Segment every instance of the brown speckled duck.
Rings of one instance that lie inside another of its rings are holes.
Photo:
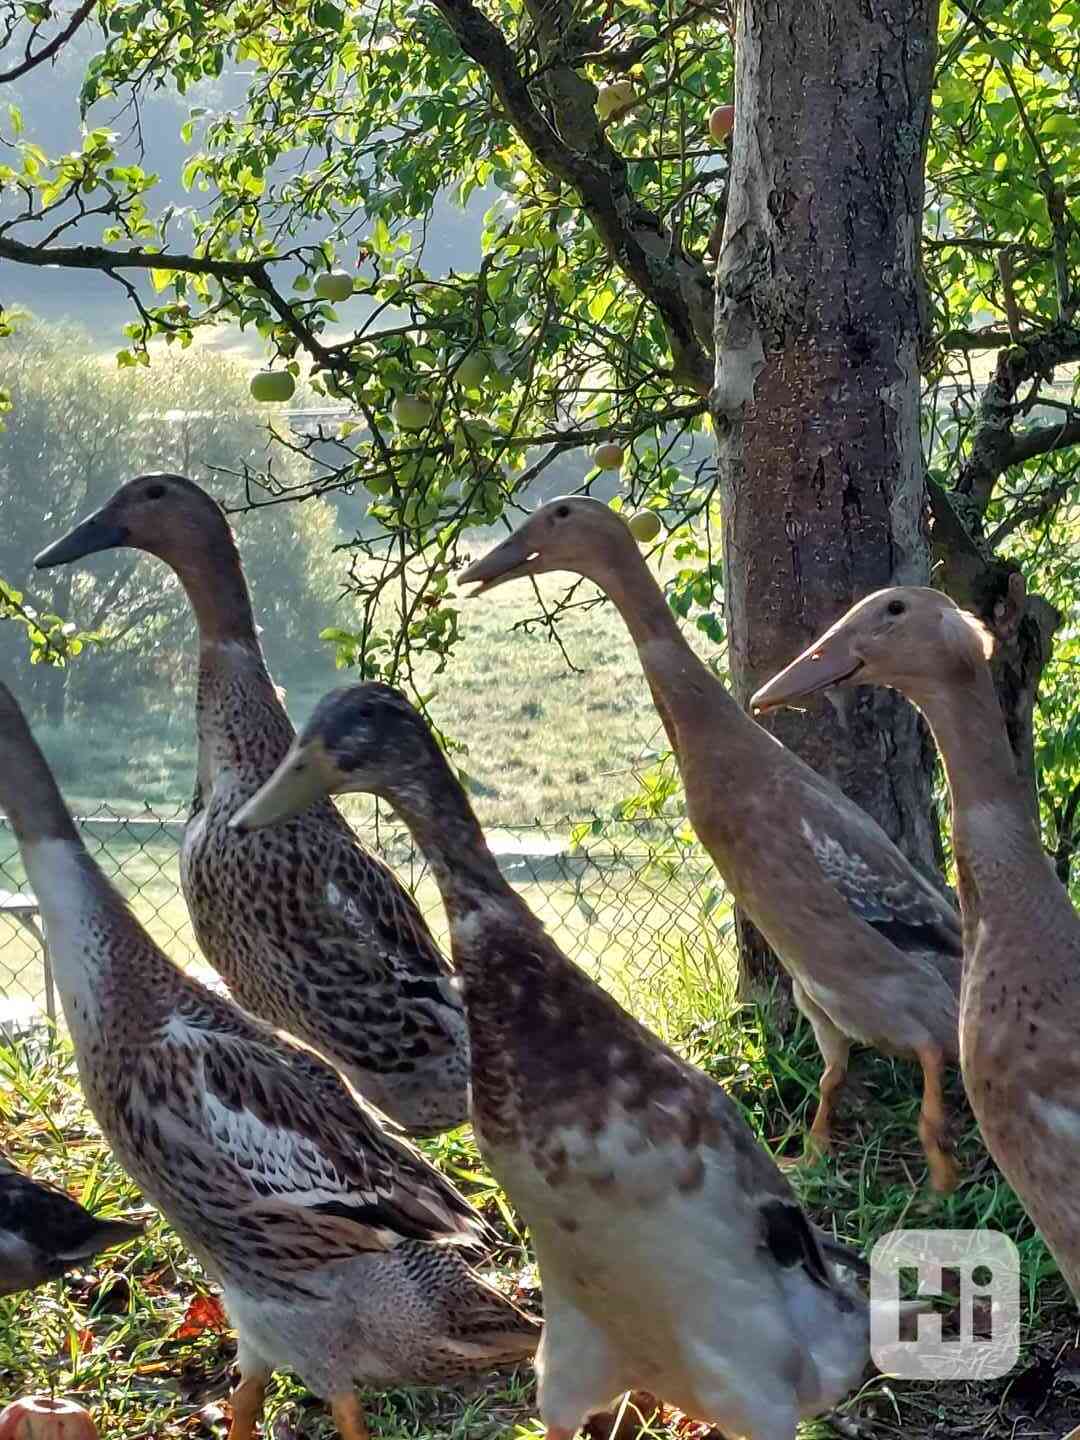
[[[541,1410],[549,1440],[568,1440],[583,1422],[628,1389],[642,1389],[745,1440],[793,1440],[797,1421],[837,1403],[860,1380],[869,1351],[866,1302],[836,1271],[829,1255],[839,1252],[850,1267],[855,1258],[816,1234],[788,1185],[724,1091],[647,1031],[564,955],[501,874],[462,789],[422,719],[400,694],[381,684],[364,684],[332,694],[320,703],[273,779],[234,817],[238,828],[274,823],[333,792],[362,791],[381,796],[394,807],[431,863],[449,917],[454,957],[463,979],[472,1045],[474,1127],[485,1158],[530,1227],[544,1287],[545,1331],[538,1359]]]
[[[65,1272],[103,1250],[132,1241],[143,1232],[140,1223],[94,1216],[64,1191],[47,1182],[24,1175],[0,1153],[0,1296],[30,1289],[62,1276]]]
[[[1080,921],[1044,850],[1010,749],[988,662],[993,639],[979,622],[932,588],[892,588],[863,600],[753,697],[759,709],[790,703],[833,685],[881,684],[898,689],[923,711],[941,751],[952,801],[954,847],[964,928],[965,963],[960,1022],[962,1072],[969,1098],[988,1148],[1043,1235],[1075,1297],[1080,1301],[1080,1204],[1074,1179],[1080,1154]]]
[[[690,821],[735,898],[771,945],[792,977],[795,1000],[812,1025],[826,1066],[807,1149],[829,1149],[832,1107],[846,1075],[851,1041],[919,1059],[925,1085],[919,1128],[934,1187],[945,1192],[956,1184],[956,1166],[948,1150],[943,1084],[944,1064],[957,1058],[958,998],[962,949],[960,922],[952,905],[912,866],[870,817],[752,720],[689,646],[623,519],[600,501],[577,497],[550,501],[459,578],[485,591],[519,576],[566,569],[586,577],[607,593],[626,622],[681,771]]]
[[[468,1033],[452,973],[413,899],[384,864],[367,851],[332,803],[317,806],[288,827],[253,838],[228,830],[226,821],[274,770],[295,733],[265,664],[239,554],[222,508],[191,480],[158,473],[126,482],[104,506],[36,557],[38,567],[69,563],[106,549],[126,545],[155,555],[175,570],[194,608],[199,628],[200,659],[197,703],[198,777],[193,809],[180,853],[183,890],[200,947],[244,1008],[307,1043],[337,1067],[363,1096],[414,1135],[432,1134],[465,1122],[468,1111]]]
[[[238,1335],[241,1382],[234,1395],[230,1440],[251,1440],[271,1370],[293,1369],[314,1392],[329,1399],[343,1440],[366,1440],[367,1433],[354,1384],[433,1383],[519,1361],[534,1352],[540,1328],[468,1268],[459,1248],[484,1239],[485,1222],[452,1185],[406,1143],[389,1134],[327,1065],[181,972],[151,940],[87,853],[14,698],[0,685],[0,804],[9,817],[47,929],[53,966],[87,1101],[118,1160],[220,1285]]]

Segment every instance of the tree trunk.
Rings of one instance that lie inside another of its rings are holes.
[[[892,583],[926,583],[929,569],[919,422],[919,256],[925,158],[938,0],[829,0],[778,7],[770,0],[740,0],[736,36],[736,124],[724,244],[717,271],[717,372],[713,395],[724,513],[725,575],[730,660],[735,690],[741,702],[861,596]],[[892,690],[866,689],[821,699],[802,712],[782,711],[768,723],[774,734],[872,814],[913,861],[932,874],[936,849],[930,798],[930,740],[915,712]],[[745,919],[740,926],[742,992],[755,993],[777,976],[777,965]]]

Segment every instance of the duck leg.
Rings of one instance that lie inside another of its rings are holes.
[[[331,1404],[333,1418],[342,1440],[371,1440],[360,1399],[353,1390],[345,1394],[332,1398]]]
[[[831,1129],[833,1110],[839,1093],[847,1077],[851,1042],[813,1002],[801,989],[795,994],[798,1005],[811,1023],[825,1066],[819,1085],[819,1100],[814,1120],[805,1140],[804,1151],[800,1163],[810,1162],[829,1152],[831,1145]]]
[[[255,1371],[245,1375],[242,1368],[240,1382],[233,1391],[230,1400],[232,1417],[227,1440],[253,1440],[256,1426],[262,1414],[269,1375],[268,1371]]]
[[[944,1056],[935,1046],[922,1047],[917,1053],[923,1072],[923,1099],[919,1122],[919,1134],[928,1162],[931,1184],[936,1191],[948,1195],[959,1182],[959,1168],[947,1148],[947,1115],[944,1096]]]

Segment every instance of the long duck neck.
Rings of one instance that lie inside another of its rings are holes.
[[[470,934],[470,925],[480,911],[501,910],[518,922],[538,923],[502,874],[465,793],[441,751],[432,740],[424,771],[418,782],[403,780],[381,792],[403,821],[428,862],[439,889],[449,921],[455,956],[466,971],[482,963],[482,948],[460,943]]]
[[[36,898],[49,940],[50,960],[72,1034],[100,1030],[100,1017],[112,997],[123,985],[122,975],[132,951],[131,946],[110,944],[110,936],[137,934],[137,926],[117,893],[88,854],[47,763],[21,712],[0,687],[0,807],[6,814],[18,842],[29,886]]]
[[[1030,812],[1025,785],[1017,773],[988,666],[979,663],[970,678],[947,684],[927,684],[907,693],[927,718],[943,760],[950,790],[959,887],[966,932],[981,918],[991,919],[999,911],[1014,917],[1019,897],[1026,903],[1033,889],[1064,901],[1065,893],[1053,873],[1042,846],[1039,832]]]
[[[233,535],[223,517],[219,533],[186,534],[184,546],[162,556],[179,577],[195,612],[199,634],[199,672],[196,714],[199,789],[204,802],[216,783],[225,778],[253,790],[269,776],[287,751],[295,733],[270,675],[257,633],[249,591]]]
[[[703,721],[710,716],[738,731],[761,733],[719,680],[697,656],[685,638],[667,600],[629,535],[624,553],[599,554],[590,560],[587,576],[603,589],[620,613],[632,637],[653,698],[676,756],[682,759]]]

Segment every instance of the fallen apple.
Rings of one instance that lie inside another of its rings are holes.
[[[633,82],[629,80],[621,80],[599,86],[596,103],[596,112],[600,121],[605,121],[617,112],[633,103],[637,95]]]
[[[735,114],[735,106],[730,104],[717,107],[711,113],[709,123],[710,137],[717,142],[721,142],[727,139],[733,129]]]
[[[296,388],[296,380],[289,371],[260,370],[252,377],[249,388],[252,398],[260,402],[281,402],[291,400]]]
[[[83,1407],[70,1400],[42,1395],[29,1395],[11,1402],[0,1413],[0,1440],[98,1440],[98,1432],[91,1414]]]
[[[346,271],[336,270],[319,274],[315,281],[314,287],[317,298],[333,303],[339,303],[349,298],[353,292],[353,279]]]
[[[605,470],[615,470],[620,468],[625,457],[623,446],[613,442],[608,442],[598,446],[593,455],[593,462],[598,469]]]
[[[454,377],[458,384],[467,389],[475,389],[479,387],[489,372],[489,365],[488,358],[482,350],[473,350],[464,356],[458,365],[454,373]]]
[[[656,539],[662,528],[660,519],[654,510],[643,510],[635,513],[629,519],[628,524],[632,534],[640,543],[648,543]]]
[[[424,396],[406,393],[399,396],[393,406],[393,418],[400,429],[416,431],[424,429],[431,421],[434,415],[433,406]]]

